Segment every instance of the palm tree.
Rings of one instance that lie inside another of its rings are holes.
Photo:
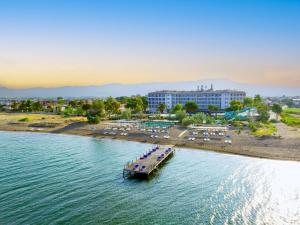
[[[164,103],[160,103],[158,106],[158,111],[162,114],[166,109],[166,105]]]
[[[197,112],[198,108],[198,104],[197,106],[196,102],[192,101],[188,101],[187,103],[186,101],[185,108],[188,113],[193,113]]]
[[[171,113],[175,113],[179,111],[183,110],[183,105],[179,103],[177,104],[173,107],[171,111],[173,112]]]
[[[216,105],[208,105],[208,107],[209,113],[214,112],[216,113],[219,109],[220,108]]]

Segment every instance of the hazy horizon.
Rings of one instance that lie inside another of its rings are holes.
[[[147,82],[125,83],[120,82],[102,83],[86,84],[80,85],[82,84],[74,85],[70,85],[48,86],[43,86],[21,87],[16,87],[2,86],[0,83],[0,88],[4,88],[13,90],[13,89],[17,90],[32,89],[53,89],[58,88],[75,87],[97,87],[102,86],[123,85],[147,85],[156,84],[158,85],[163,84],[174,83],[176,84],[194,82],[198,82],[200,83],[195,83],[195,85],[194,89],[197,89],[197,86],[202,85],[202,84],[207,86],[207,88],[210,88],[211,83],[212,84],[214,85],[214,81],[219,82],[231,82],[236,83],[241,85],[258,86],[274,87],[289,88],[300,88],[300,87],[296,86],[294,87],[289,87],[285,85],[275,84],[257,84],[253,83],[237,82],[233,81],[235,80],[227,79],[222,79],[214,78],[212,79],[185,80],[175,81],[165,81],[161,82],[157,81]]]
[[[93,84],[95,85],[81,86],[68,86],[49,88],[26,88],[20,89],[0,88],[0,96],[11,97],[51,97],[55,96],[70,97],[106,97],[111,96],[116,97],[120,96],[145,95],[149,92],[163,90],[195,90],[202,85],[207,86],[208,89],[212,83],[215,90],[229,89],[245,91],[248,96],[253,96],[256,94],[260,94],[265,97],[270,96],[299,96],[300,91],[300,87],[292,87],[260,85],[251,85],[243,83],[234,82],[228,79],[207,79],[205,80],[184,81],[178,82],[155,82],[147,83],[129,84],[113,83],[101,85]]]
[[[135,0],[121,1],[116,0],[110,1],[41,1],[33,0],[23,1],[14,0],[0,2],[0,27],[1,31],[0,42],[0,86],[11,88],[54,87],[100,85],[114,83],[129,84],[199,80],[206,79],[226,79],[241,83],[257,85],[300,87],[300,65],[297,61],[300,57],[300,13],[300,1],[294,1],[158,1],[139,1]]]

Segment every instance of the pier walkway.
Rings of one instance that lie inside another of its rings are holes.
[[[171,155],[173,154],[175,150],[173,145],[165,145],[161,146],[157,146],[153,148],[149,151],[140,156],[136,161],[133,161],[128,163],[124,166],[123,175],[124,178],[132,176],[148,176],[162,163]]]

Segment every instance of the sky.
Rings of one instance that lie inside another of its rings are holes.
[[[284,0],[280,1],[262,0],[239,1],[195,0],[102,0],[97,1],[87,0],[1,0],[0,5],[0,86],[14,88],[95,85],[111,83],[133,83],[182,81],[208,79],[226,79],[243,83],[300,87],[300,0]]]

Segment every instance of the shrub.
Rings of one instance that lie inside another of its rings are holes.
[[[270,116],[268,110],[269,112],[268,106],[264,104],[260,104],[257,106],[257,110],[259,114],[259,115],[257,119],[259,121],[265,123],[268,121]]]
[[[131,115],[131,110],[130,109],[126,109],[122,112],[121,117],[123,119],[128,119],[126,120],[131,119],[132,113]]]
[[[178,111],[176,113],[176,119],[180,121],[178,122],[182,122],[183,120],[186,116],[186,111],[182,110]]]
[[[194,119],[191,117],[186,117],[182,120],[182,124],[185,126],[188,126],[195,123]]]
[[[257,130],[253,132],[254,136],[259,137],[267,136],[271,136],[275,134],[277,132],[277,128],[273,125],[275,124],[267,123],[269,124],[261,124],[261,127],[257,129]]]
[[[98,115],[94,115],[88,114],[87,117],[88,123],[95,124],[96,124],[100,123],[100,117]]]
[[[215,124],[215,119],[213,117],[209,116],[207,116],[206,119],[206,123],[209,124]]]
[[[20,121],[18,122],[29,122],[30,121],[29,118],[23,118],[18,120]]]
[[[238,128],[242,126],[240,121],[236,120],[232,121],[232,124],[233,126]]]
[[[197,113],[192,116],[193,119],[195,123],[200,124],[201,124],[208,119],[207,118],[207,117],[204,113],[200,112],[201,113]]]
[[[251,121],[251,123],[250,121],[248,125],[249,129],[253,132],[255,132],[259,129],[258,128],[262,127],[260,125],[260,123]]]

